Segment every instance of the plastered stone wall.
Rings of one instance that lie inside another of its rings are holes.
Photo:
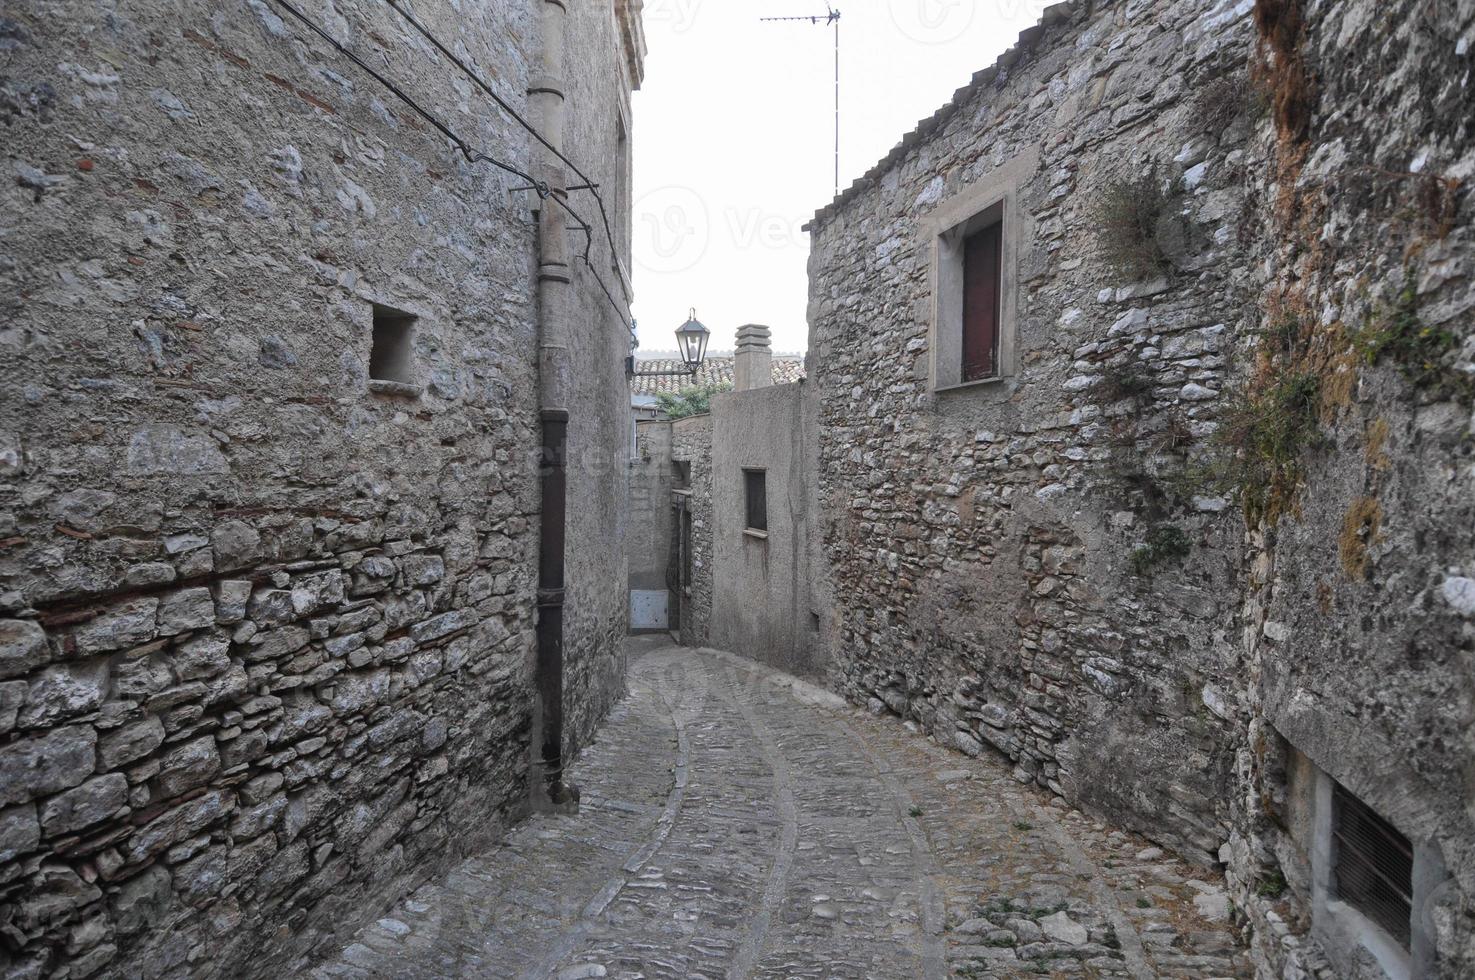
[[[495,838],[526,799],[538,506],[534,204],[514,177],[466,161],[380,87],[265,1],[203,5],[156,1],[140,4],[62,2],[7,8],[1,33],[7,62],[0,97],[6,143],[0,391],[0,964],[8,975],[285,975],[420,880]],[[576,348],[571,477],[567,695],[570,745],[583,743],[619,689],[625,614],[622,500],[628,422],[621,365],[627,339],[590,278],[574,273],[586,330]],[[478,146],[526,170],[530,141],[379,3],[338,2],[304,8],[318,23],[406,86]],[[570,28],[570,151],[608,188],[628,85],[610,8],[578,4]],[[537,3],[417,10],[520,106],[540,41]],[[413,398],[371,392],[367,377],[373,303],[414,313]]]
[[[1413,924],[1431,937],[1412,975],[1462,977],[1472,970],[1470,779],[1472,680],[1471,376],[1475,369],[1468,260],[1470,4],[1144,1],[1061,5],[812,224],[810,346],[820,395],[820,477],[825,545],[839,615],[833,682],[851,698],[908,716],[967,753],[998,749],[1019,763],[1018,778],[1039,782],[1208,864],[1223,865],[1264,976],[1384,976],[1355,932],[1328,928],[1311,891],[1315,770],[1336,779],[1388,818],[1421,852]],[[999,382],[941,393],[930,386],[930,251],[937,215],[1037,152],[1017,184],[1015,373]],[[1169,263],[1163,276],[1128,282],[1107,267],[1093,203],[1116,175],[1144,173],[1154,162],[1172,205],[1154,234]],[[1307,376],[1309,428],[1280,462],[1282,477],[1254,487],[1234,474],[1236,419],[1287,380]],[[1273,513],[1241,507],[1247,496],[1269,496]]]
[[[628,544],[629,586],[631,590],[667,590],[672,581],[670,569],[673,545],[673,528],[672,491],[675,481],[671,457],[671,421],[650,419],[636,423],[636,450],[629,468],[630,507]]]
[[[735,651],[797,675],[822,676],[826,651],[820,631],[829,610],[816,587],[812,544],[817,542],[818,498],[814,464],[818,406],[812,383],[802,381],[716,395],[712,400],[713,600],[709,643],[720,649]],[[767,529],[763,537],[746,532],[745,469],[761,469],[765,473]]]

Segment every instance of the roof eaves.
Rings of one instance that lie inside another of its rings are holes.
[[[817,211],[811,219],[801,227],[807,232],[822,224],[866,189],[876,184],[886,172],[920,142],[945,124],[963,103],[996,78],[1000,72],[1018,63],[1034,46],[1046,29],[1067,20],[1079,10],[1090,12],[1098,0],[1063,0],[1042,10],[1039,22],[1021,32],[1016,43],[1000,55],[992,65],[975,72],[968,84],[958,89],[949,101],[903,136],[902,140],[875,165],[838,194],[832,201]]]

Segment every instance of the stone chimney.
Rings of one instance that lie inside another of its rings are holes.
[[[745,391],[772,385],[771,331],[768,327],[755,324],[740,326],[737,332],[734,362],[735,391]]]

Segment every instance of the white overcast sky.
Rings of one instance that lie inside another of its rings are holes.
[[[759,17],[825,13],[825,0],[645,0],[644,17],[649,49],[644,85],[634,96],[633,277],[642,350],[673,350],[673,334],[692,306],[713,333],[712,350],[731,350],[735,329],[743,323],[764,323],[773,329],[775,351],[802,351],[807,347],[806,306],[808,237],[800,227],[833,196],[833,29],[804,22],[764,23]],[[841,92],[841,188],[869,169],[909,131],[1016,40],[1052,0],[840,0]]]

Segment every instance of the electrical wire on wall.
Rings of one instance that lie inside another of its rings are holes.
[[[483,78],[435,36],[411,14],[407,11],[399,0],[383,0],[388,5],[449,60],[515,121],[570,169],[584,183],[568,189],[587,191],[592,194],[599,209],[606,239],[613,259],[618,254],[607,210],[598,185],[572,160],[561,151],[533,126]],[[625,286],[622,276],[621,287]],[[617,265],[614,271],[619,272]]]
[[[352,62],[453,143],[469,163],[484,162],[526,181],[529,185],[523,189],[535,191],[540,199],[553,202],[569,215],[586,238],[581,258],[611,307],[622,320],[634,341],[635,324],[627,306],[619,304],[590,258],[593,244],[593,226],[544,181],[539,180],[523,170],[477,149],[383,74],[359,57],[306,16],[288,0],[270,0]],[[580,176],[598,201],[612,255],[617,254],[602,200],[592,182],[570,161],[550,145],[547,140],[478,80],[479,84],[523,126]],[[427,38],[470,74],[469,70],[427,33]],[[408,20],[414,21],[402,11],[398,12]],[[397,4],[386,0],[398,11]],[[416,24],[422,35],[426,32]]]

